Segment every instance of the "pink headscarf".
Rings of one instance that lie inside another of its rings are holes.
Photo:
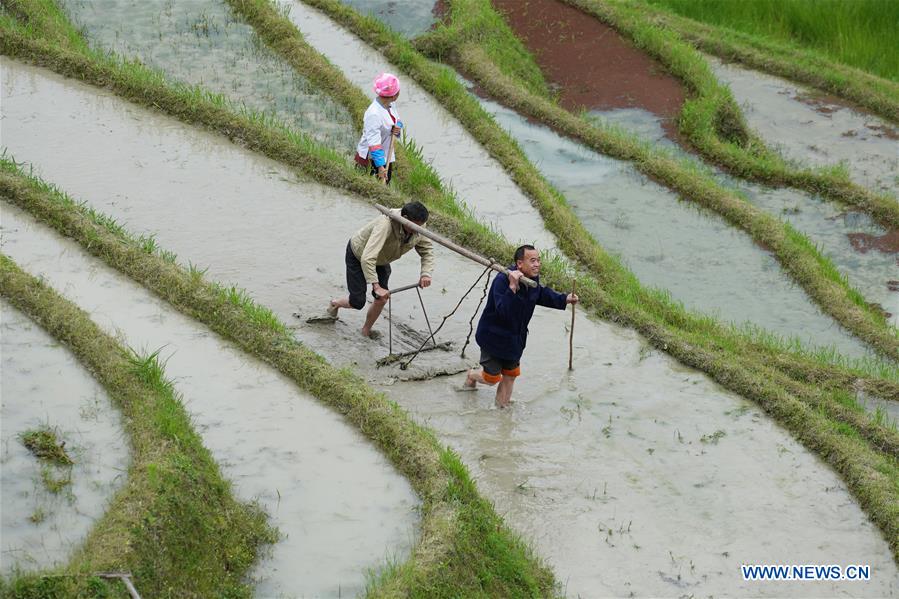
[[[382,73],[375,78],[373,86],[374,91],[378,96],[385,97],[391,97],[397,94],[400,90],[400,84],[398,79],[395,75],[388,73]]]

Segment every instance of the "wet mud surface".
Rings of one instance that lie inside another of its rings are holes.
[[[810,166],[833,165],[843,162],[848,166],[850,175],[854,181],[875,191],[899,195],[899,129],[880,118],[859,112],[826,96],[779,78],[731,64],[706,56],[711,68],[719,80],[730,87],[736,100],[742,107],[748,123],[768,143],[781,151],[786,157]]]
[[[578,9],[557,0],[494,0],[493,4],[505,17],[510,26],[534,57],[551,86],[559,92],[559,101],[567,110],[609,111],[619,109],[641,109],[658,116],[668,138],[677,139],[676,120],[686,95],[680,81],[666,72],[662,65],[632,45],[612,28]]]
[[[75,243],[61,238],[17,209],[3,203],[3,251],[32,274],[43,276],[49,283],[90,313],[93,320],[110,332],[120,334],[126,344],[147,354],[159,349],[167,377],[174,382],[199,433],[242,500],[257,500],[283,535],[251,574],[258,596],[335,596],[362,592],[367,569],[380,569],[388,558],[404,560],[415,540],[418,500],[408,483],[361,434],[344,423],[340,417],[297,389],[294,384],[255,359],[234,348],[131,281],[86,255]]]
[[[530,243],[544,249],[556,247],[555,239],[544,227],[539,214],[501,166],[438,102],[407,77],[401,77],[401,96],[396,104],[409,138],[421,147],[425,161],[431,163],[440,178],[452,188],[482,222],[490,224],[512,242]],[[379,72],[398,72],[381,55],[319,12],[296,0],[279,0],[280,6],[289,8],[289,16],[308,42],[324,55],[367,95],[372,95],[371,82]]]
[[[410,39],[427,32],[434,26],[440,17],[440,11],[435,0],[340,0],[341,3],[348,5],[363,14],[369,15],[383,22],[392,29]]]
[[[820,596],[884,596],[897,592],[897,571],[883,537],[870,523],[835,474],[748,403],[648,347],[632,332],[579,316],[575,339],[574,372],[567,373],[567,312],[539,309],[531,323],[529,342],[511,410],[495,410],[491,390],[458,394],[462,376],[403,383],[397,367],[378,368],[374,361],[387,355],[387,321],[376,326],[385,336],[376,342],[358,336],[363,314],[342,311],[337,323],[311,325],[294,318],[296,337],[338,365],[349,365],[426,424],[464,457],[482,490],[511,525],[525,535],[554,568],[570,596],[715,594],[765,596],[808,593],[808,586],[747,584],[738,576],[740,563],[869,563],[878,576],[866,586],[822,582],[813,589]],[[5,133],[17,159],[34,161],[41,174],[138,233],[156,233],[159,245],[208,270],[210,279],[241,285],[287,322],[295,311],[320,316],[328,299],[343,292],[343,253],[347,237],[376,213],[370,207],[335,190],[296,180],[287,170],[211,136],[147,112],[129,108],[102,93],[67,81],[52,91],[70,110],[62,123],[98,152],[72,163],[53,157],[66,149],[25,143],[23,131]],[[440,249],[433,285],[423,293],[431,323],[439,323],[482,269]],[[411,348],[427,328],[415,295],[397,294],[392,308],[395,343]],[[480,289],[470,295],[437,338],[462,346]],[[407,373],[466,364],[478,351],[472,346],[466,360],[446,351],[421,356]],[[395,263],[391,285],[404,285],[417,279],[419,261],[412,254]],[[37,97],[20,99],[34,115]],[[54,121],[54,138],[68,138]]]
[[[853,247],[863,254],[873,250],[886,254],[899,254],[899,230],[895,230],[879,235],[875,235],[863,233],[859,233],[849,234],[848,237]],[[897,257],[897,266],[899,266],[899,257]]]
[[[349,154],[359,135],[347,111],[295,72],[291,66],[276,56],[258,39],[251,26],[239,21],[223,0],[61,0],[61,5],[76,25],[84,31],[90,43],[164,71],[169,79],[203,87],[207,90],[224,95],[233,102],[273,117],[293,128],[310,134],[315,138]]]
[[[601,245],[620,257],[644,284],[666,289],[689,308],[719,315],[722,319],[738,323],[750,322],[783,336],[795,336],[813,345],[834,345],[845,354],[855,356],[869,353],[862,344],[821,311],[781,269],[775,258],[757,246],[748,235],[731,227],[716,215],[679,200],[672,193],[638,173],[632,166],[596,153],[557,134],[546,127],[532,123],[509,109],[489,100],[481,99],[482,104],[502,126],[524,141],[523,148],[531,160],[568,199],[576,214]]]
[[[25,315],[2,299],[0,306],[0,436],[0,573],[6,576],[15,570],[32,571],[64,564],[105,511],[108,500],[126,480],[129,461],[129,443],[122,426],[120,414],[112,405],[105,391],[73,355]],[[49,466],[37,459],[20,441],[20,434],[46,426],[54,430],[74,463],[71,467]],[[71,480],[54,494],[43,481],[44,469],[52,481]],[[4,209],[2,216],[5,224],[7,214]]]

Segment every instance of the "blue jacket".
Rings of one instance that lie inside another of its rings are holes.
[[[476,341],[483,350],[492,356],[506,360],[519,360],[526,345],[529,324],[536,305],[564,310],[566,306],[567,294],[561,294],[547,287],[539,286],[539,277],[535,279],[539,287],[531,288],[521,283],[517,293],[513,293],[509,287],[509,278],[504,274],[497,274],[491,286],[486,306],[479,321],[476,334]]]

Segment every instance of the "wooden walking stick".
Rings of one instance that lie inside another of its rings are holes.
[[[570,329],[569,346],[569,362],[568,369],[573,371],[573,339],[575,319],[576,308],[576,304],[572,304],[571,325]],[[576,291],[576,279],[573,279],[572,284],[572,295],[574,295]]]
[[[393,146],[394,136],[392,128],[395,124],[391,128],[391,129],[387,146],[386,159],[386,174],[384,180],[385,185],[388,185],[388,179],[390,175],[390,157],[393,150]]]

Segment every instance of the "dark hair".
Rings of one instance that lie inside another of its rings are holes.
[[[515,251],[513,259],[517,264],[517,261],[524,259],[525,251],[530,250],[537,250],[534,246],[528,244],[524,244],[526,245],[519,246]]]
[[[428,209],[420,202],[416,201],[407,203],[401,208],[401,216],[402,216],[416,223],[423,223],[427,221],[429,214]]]

